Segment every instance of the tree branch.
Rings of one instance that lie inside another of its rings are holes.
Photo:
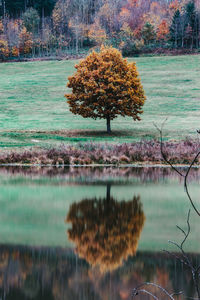
[[[155,287],[161,291],[172,300],[175,300],[173,296],[181,293],[170,294],[166,289],[165,289],[161,286],[157,284],[148,282],[146,282],[133,289],[132,294],[132,298],[133,298],[138,295],[139,295],[140,292],[144,292],[148,294],[153,298],[157,300],[158,300],[158,298],[150,292],[145,289],[142,288],[145,286],[150,286]]]
[[[161,153],[162,157],[167,164],[170,165],[173,170],[177,172],[180,176],[184,178],[184,187],[189,200],[193,208],[198,215],[199,216],[200,216],[200,212],[195,205],[189,192],[188,185],[188,177],[192,168],[193,167],[195,162],[198,158],[200,155],[200,150],[190,164],[186,173],[187,174],[184,174],[177,169],[170,161],[167,157],[167,156],[163,149],[164,145],[163,144],[163,129],[167,119],[162,123],[161,128],[161,129],[154,123],[155,128],[156,128],[160,135],[160,145]]]

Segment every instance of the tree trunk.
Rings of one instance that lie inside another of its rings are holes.
[[[107,133],[110,134],[111,133],[111,129],[110,116],[108,116],[107,119]]]
[[[6,10],[5,0],[3,2],[3,12],[4,20],[5,22]]]
[[[106,198],[107,202],[110,202],[111,194],[111,185],[109,182],[107,185],[107,191]]]

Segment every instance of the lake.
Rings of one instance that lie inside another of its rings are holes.
[[[175,247],[167,241],[171,240],[180,243],[183,239],[182,233],[176,228],[176,224],[187,230],[187,217],[188,211],[191,207],[183,187],[183,182],[180,177],[169,168],[148,167],[144,168],[92,168],[2,167],[0,173],[0,299],[8,299],[83,300],[125,300],[131,298],[131,290],[143,282],[152,282],[160,284],[172,292],[183,291],[187,296],[195,297],[195,292],[190,273],[177,261],[162,250],[177,251]],[[197,238],[199,234],[199,217],[191,209],[191,233],[185,245],[186,250],[196,262],[200,261],[200,246]],[[199,200],[199,169],[193,169],[189,178],[191,195],[196,205],[200,205]],[[151,299],[147,296],[138,296],[138,299]],[[161,295],[159,299],[167,299]],[[182,295],[177,299],[185,299]]]

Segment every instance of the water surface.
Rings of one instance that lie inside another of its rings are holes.
[[[89,300],[96,299],[130,299],[131,289],[145,281],[157,282],[172,291],[183,290],[191,297],[196,296],[189,272],[183,272],[183,267],[161,250],[174,250],[169,244],[168,240],[182,241],[182,234],[176,229],[176,224],[185,228],[187,215],[190,205],[183,188],[183,183],[178,175],[166,168],[81,168],[60,169],[54,168],[10,168],[0,168],[0,290],[2,299],[85,299]],[[186,249],[195,260],[199,260],[200,249],[197,237],[199,236],[199,218],[191,210],[191,234],[186,244]],[[199,205],[199,169],[192,171],[190,178],[190,190],[195,203]],[[149,299],[140,295],[140,299]]]

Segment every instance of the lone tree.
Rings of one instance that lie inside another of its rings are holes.
[[[146,99],[142,85],[140,81],[135,63],[128,63],[117,49],[112,48],[102,47],[100,53],[94,52],[90,54],[77,65],[75,67],[77,70],[75,74],[67,79],[69,80],[67,87],[72,88],[72,92],[70,94],[66,94],[65,96],[70,107],[70,111],[75,114],[78,114],[85,118],[91,118],[96,119],[98,118],[107,120],[107,132],[111,133],[111,127],[110,122],[119,115],[132,117],[135,120],[140,120],[139,115],[143,113],[142,108]]]

